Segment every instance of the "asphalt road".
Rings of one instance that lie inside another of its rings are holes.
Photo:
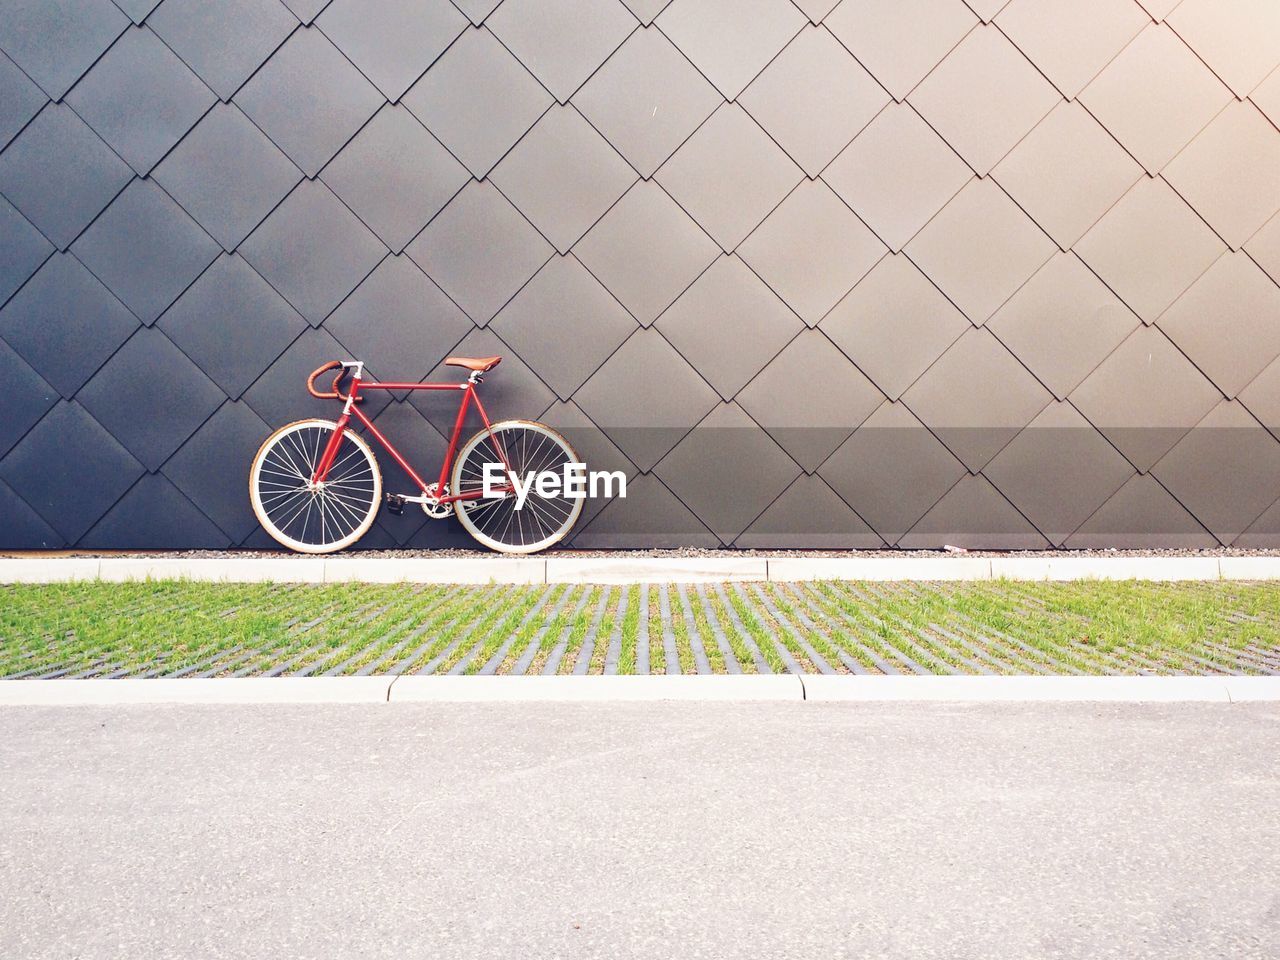
[[[1280,711],[1274,706],[667,704],[631,705],[410,705],[405,706],[25,708],[0,710],[0,958],[514,958],[874,957],[879,958],[1276,958],[1280,953]]]

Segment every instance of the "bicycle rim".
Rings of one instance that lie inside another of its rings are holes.
[[[330,421],[315,419],[296,422],[277,430],[263,444],[254,459],[249,476],[250,498],[260,524],[276,541],[293,550],[308,553],[325,553],[340,550],[356,542],[371,526],[381,501],[381,479],[374,456],[364,439],[346,430],[325,482],[322,488],[313,490],[307,485],[337,424]]]
[[[542,497],[531,489],[522,509],[517,509],[514,494],[498,499],[459,500],[454,504],[457,518],[474,538],[495,551],[518,554],[534,553],[554,545],[569,533],[582,511],[583,500],[564,496]],[[529,421],[503,421],[492,426],[493,438],[486,429],[472,437],[459,453],[453,469],[451,493],[457,494],[480,491],[483,486],[483,470],[486,463],[503,463],[494,442],[500,444],[512,469],[523,479],[529,472],[552,471],[560,475],[566,462],[577,462],[577,455],[561,435],[545,425]]]

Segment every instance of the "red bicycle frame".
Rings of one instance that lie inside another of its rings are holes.
[[[372,435],[418,486],[424,495],[439,503],[450,503],[481,498],[485,491],[475,490],[459,494],[455,492],[442,496],[457,450],[469,406],[474,403],[489,434],[490,440],[502,461],[505,473],[509,476],[511,468],[504,451],[494,435],[492,425],[476,390],[480,378],[474,374],[464,383],[440,383],[366,382],[361,380],[362,364],[339,364],[345,369],[335,381],[333,394],[321,394],[311,391],[316,396],[331,396],[345,400],[344,408],[312,477],[314,483],[323,482],[332,466],[343,437],[353,415]],[[430,494],[428,485],[393,444],[358,407],[359,393],[367,390],[405,390],[462,391],[462,398],[434,494]],[[349,392],[344,398],[336,389],[349,366],[354,366],[357,371],[351,382]],[[514,488],[509,484],[493,488],[495,492],[510,493]],[[309,388],[316,375],[327,368],[320,368],[309,381]]]

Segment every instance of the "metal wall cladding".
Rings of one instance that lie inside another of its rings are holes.
[[[354,356],[387,379],[457,376],[440,363],[450,352],[505,355],[485,387],[496,414],[540,418],[566,429],[593,466],[626,470],[630,496],[590,506],[571,543],[583,547],[1192,547],[1280,545],[1280,4],[1268,0],[77,0],[0,0],[0,548],[268,546],[246,503],[246,465],[272,426],[329,410],[303,393],[304,374],[326,360]],[[429,461],[440,455],[453,416],[436,394],[371,401],[379,424]],[[383,515],[365,546],[465,544],[457,526]],[[384,461],[392,490],[408,481]]]

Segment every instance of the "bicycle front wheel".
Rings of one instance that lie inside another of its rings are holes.
[[[289,424],[269,436],[253,459],[249,477],[249,494],[254,511],[263,528],[278,542],[295,551],[317,554],[338,551],[356,542],[371,526],[381,502],[382,482],[374,455],[364,439],[348,430],[343,433],[342,440],[325,481],[317,486],[309,482],[337,425],[330,420],[310,419]]]
[[[515,554],[527,554],[546,549],[562,540],[573,527],[582,511],[583,499],[563,495],[541,496],[531,487],[522,507],[514,494],[493,498],[480,498],[455,501],[455,512],[460,522],[476,540],[496,551]],[[563,477],[565,464],[578,462],[577,455],[564,437],[545,425],[529,421],[504,421],[492,425],[492,431],[482,430],[470,439],[459,453],[453,467],[451,492],[457,495],[482,492],[485,464],[502,464],[499,448],[505,453],[507,463],[522,481],[527,477],[547,470]]]

